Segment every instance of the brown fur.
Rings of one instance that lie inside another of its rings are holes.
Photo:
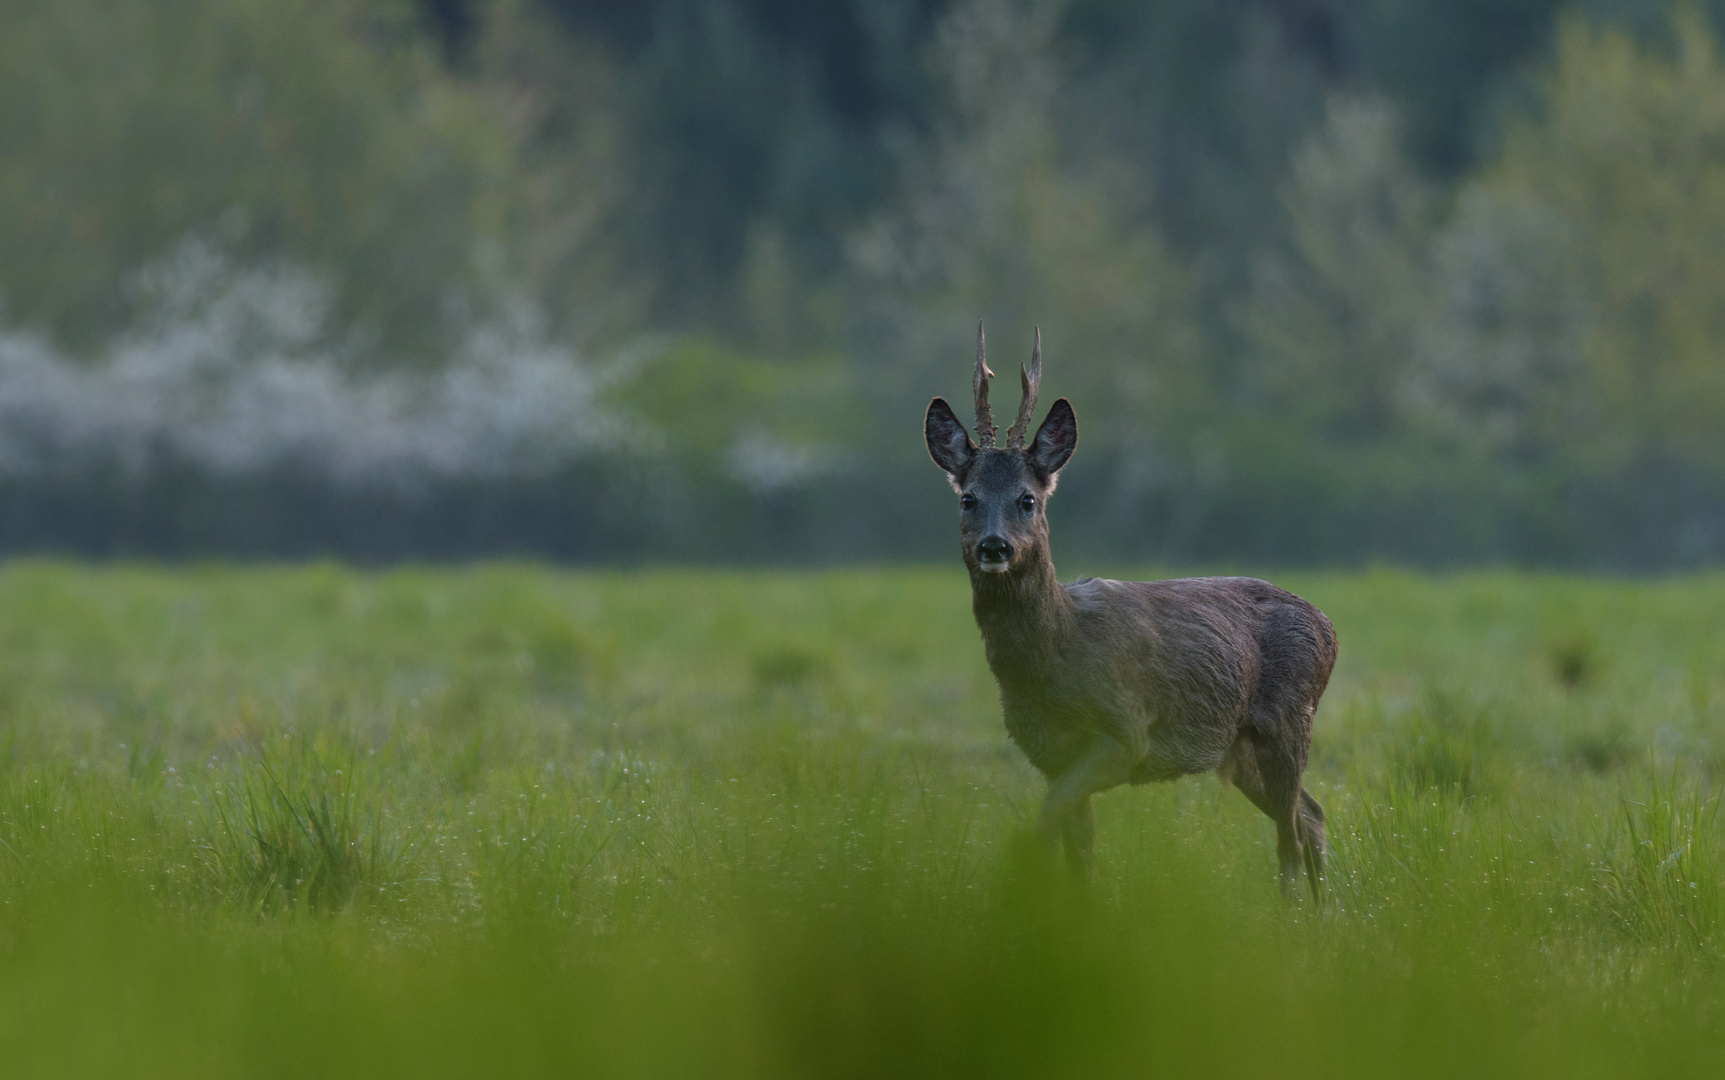
[[[1039,826],[1048,844],[1064,843],[1068,860],[1080,874],[1091,870],[1093,841],[1091,795],[1123,783],[1144,783],[1215,770],[1276,823],[1282,886],[1289,891],[1303,866],[1315,897],[1320,895],[1325,842],[1322,808],[1302,787],[1314,712],[1338,655],[1334,631],[1322,612],[1293,594],[1252,578],[1192,578],[1141,583],[1089,578],[1059,585],[1049,547],[1046,502],[1077,442],[1076,418],[1065,399],[1056,402],[1031,444],[1021,449],[977,448],[943,399],[935,398],[924,421],[928,450],[961,496],[961,549],[972,579],[974,613],[999,687],[1007,732],[1050,783]],[[990,571],[983,554],[998,555],[1002,542],[1011,552]]]

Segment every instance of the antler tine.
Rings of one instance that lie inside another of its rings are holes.
[[[1022,397],[1015,422],[1007,431],[1007,448],[1023,448],[1038,397],[1041,373],[1040,332],[1038,327],[1035,332],[1032,356],[1028,367],[1021,366]]]
[[[976,358],[973,380],[973,387],[977,425],[976,430],[980,447],[989,448],[994,445],[996,430],[988,397],[988,381],[995,374],[986,366],[985,353],[985,339],[983,325],[979,320]]]

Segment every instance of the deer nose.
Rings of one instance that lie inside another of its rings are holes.
[[[977,551],[979,560],[983,562],[1006,562],[1010,561],[1013,551],[1011,544],[1003,538],[998,536],[987,536],[978,544]]]

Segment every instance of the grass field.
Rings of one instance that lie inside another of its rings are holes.
[[[1027,848],[1041,783],[1006,740],[959,569],[795,573],[569,573],[513,566],[366,573],[331,567],[161,569],[15,562],[0,569],[0,1058],[7,1076],[1235,1076],[1720,1075],[1725,1045],[1725,850],[1714,783],[1725,771],[1725,576],[1631,583],[1487,573],[1435,579],[1388,572],[1277,577],[1329,612],[1343,649],[1319,718],[1308,785],[1328,809],[1334,854],[1327,905],[1278,900],[1271,824],[1212,777],[1109,793],[1098,800],[1098,881],[1081,894]]]

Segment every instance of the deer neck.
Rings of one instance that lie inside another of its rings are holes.
[[[1071,599],[1057,581],[1051,557],[1045,545],[1017,571],[993,575],[972,569],[973,613],[983,636],[988,660],[999,681],[1040,678],[1061,653],[1067,638],[1073,633],[1075,619]]]

